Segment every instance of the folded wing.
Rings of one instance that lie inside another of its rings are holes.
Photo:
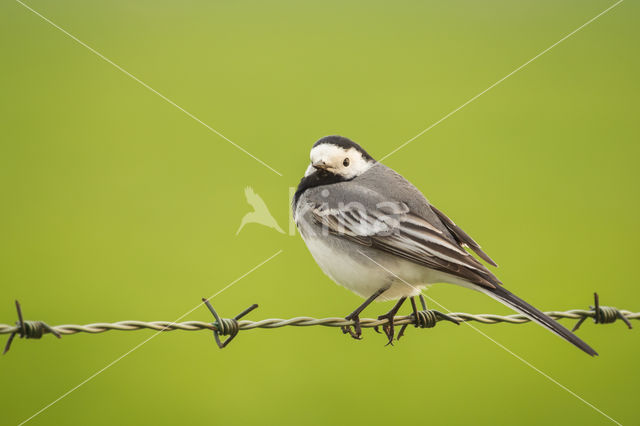
[[[331,234],[348,239],[364,246],[370,246],[423,266],[461,278],[469,282],[489,288],[494,288],[502,283],[487,268],[463,248],[468,246],[488,263],[495,264],[479,247],[471,238],[440,212],[434,209],[437,216],[442,220],[443,224],[434,224],[412,213],[405,203],[397,202],[384,202],[372,209],[368,209],[359,205],[334,208],[315,206],[312,210],[312,216],[316,222],[327,229]]]

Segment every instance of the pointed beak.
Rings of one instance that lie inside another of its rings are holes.
[[[323,161],[317,161],[313,163],[312,162],[312,166],[316,169],[321,170],[326,170],[328,169],[328,165]]]

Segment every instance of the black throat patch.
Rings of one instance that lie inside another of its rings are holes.
[[[293,208],[295,208],[301,195],[308,189],[312,188],[351,180],[324,170],[316,170],[309,175],[302,178],[294,195],[293,204]]]

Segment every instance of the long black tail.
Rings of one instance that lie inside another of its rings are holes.
[[[598,355],[596,351],[574,334],[559,323],[528,303],[518,297],[501,286],[496,286],[495,289],[482,288],[482,291],[520,313],[548,329],[590,355]]]

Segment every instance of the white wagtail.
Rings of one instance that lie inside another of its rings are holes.
[[[482,292],[528,317],[591,355],[598,355],[591,347],[557,322],[504,288],[498,278],[464,248],[468,248],[487,263],[497,266],[475,241],[439,210],[430,204],[421,192],[399,174],[375,160],[355,142],[341,136],[329,136],[316,141],[310,152],[310,163],[295,193],[292,205],[294,219],[301,235],[315,260],[331,279],[367,300],[345,319],[354,321],[354,331],[349,326],[342,330],[360,339],[359,315],[372,301],[399,300],[393,309],[379,318],[387,318],[390,323],[384,328],[390,344],[394,339],[393,318],[405,300],[410,297],[416,314],[414,296],[421,296],[420,290],[432,283],[452,283]]]

